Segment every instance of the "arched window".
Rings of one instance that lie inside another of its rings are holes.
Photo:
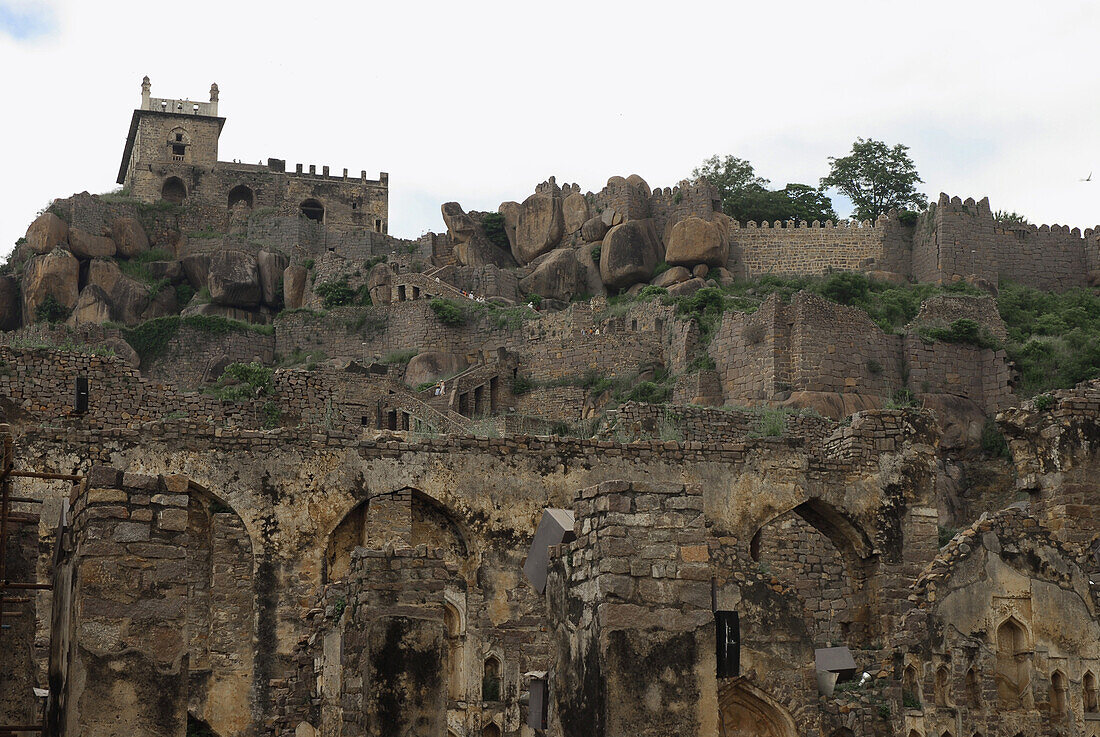
[[[501,681],[502,669],[501,663],[496,657],[492,655],[485,659],[483,669],[482,692],[482,701],[498,701],[501,699],[502,685]]]
[[[1065,718],[1067,711],[1067,688],[1066,679],[1063,673],[1056,670],[1051,674],[1050,700],[1049,698],[1050,713],[1052,720],[1060,721]]]
[[[465,700],[465,687],[462,668],[463,636],[461,616],[457,608],[451,602],[444,602],[444,623],[446,635],[446,645],[444,671],[447,678],[449,700]]]
[[[1086,713],[1097,713],[1100,709],[1098,706],[1098,696],[1097,679],[1090,671],[1086,671],[1082,680],[1084,709]]]
[[[185,161],[188,148],[191,144],[191,137],[187,130],[180,127],[178,127],[169,132],[167,143],[171,160],[181,162]]]
[[[980,688],[975,670],[972,666],[967,671],[965,679],[965,689],[966,705],[971,708],[979,708],[981,701],[980,692]]]
[[[499,728],[494,723],[489,723],[483,728],[482,733],[482,737],[501,737],[501,732]]]
[[[242,206],[249,210],[253,208],[254,200],[253,191],[248,187],[244,185],[238,185],[229,191],[228,198],[228,209],[232,211],[235,206]]]
[[[318,200],[310,198],[301,203],[300,208],[301,214],[308,219],[323,223],[324,221],[325,208]]]
[[[921,708],[922,699],[921,699],[919,679],[917,671],[914,665],[910,664],[905,669],[903,673],[902,694],[903,706],[906,708]]]
[[[1030,654],[1028,650],[1026,631],[1021,623],[1013,618],[1009,618],[997,628],[997,679],[998,695],[1002,708],[1017,709],[1023,707],[1023,699],[1026,691],[1030,686]]]
[[[948,669],[945,665],[941,665],[936,670],[935,674],[934,691],[935,703],[939,706],[947,706],[949,702],[949,687],[948,683],[949,679]]]
[[[908,732],[908,737],[923,737],[923,735],[915,729],[911,729],[909,733]]]
[[[169,202],[177,204],[182,203],[187,196],[186,186],[181,178],[173,176],[166,179],[162,186],[161,198]]]

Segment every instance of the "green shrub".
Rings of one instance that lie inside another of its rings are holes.
[[[787,416],[788,413],[783,409],[771,408],[766,408],[761,411],[756,430],[756,435],[764,437],[777,437],[781,436],[786,432]]]
[[[223,335],[236,332],[255,332],[269,335],[273,333],[273,327],[268,325],[252,325],[218,316],[194,315],[184,317],[173,315],[147,321],[131,328],[122,328],[123,337],[138,354],[144,366],[164,354],[170,341],[176,336],[181,325],[213,335]]]
[[[864,363],[869,373],[873,375],[880,375],[883,371],[883,367],[881,363],[874,359],[869,359]]]
[[[429,302],[429,306],[439,321],[446,325],[453,326],[459,326],[465,324],[467,318],[465,313],[461,307],[451,300],[440,298],[434,298]]]
[[[1001,347],[1000,342],[983,326],[974,320],[967,318],[961,318],[954,321],[947,326],[925,326],[920,329],[919,334],[924,340],[971,345],[981,348],[997,349]]]
[[[515,395],[521,395],[527,393],[533,389],[535,385],[533,381],[529,377],[523,376],[516,376],[512,383],[512,393]]]
[[[920,214],[911,210],[903,210],[897,213],[897,218],[900,223],[905,226],[911,227],[915,225]]]
[[[654,285],[647,285],[640,290],[637,296],[640,301],[651,299],[660,296],[668,295],[668,289],[666,288]]]
[[[716,363],[713,357],[705,351],[699,351],[689,363],[687,369],[687,373],[696,373],[700,371],[708,371],[716,369]]]
[[[1011,458],[1011,454],[1006,440],[1004,435],[993,420],[987,419],[983,427],[980,442],[981,448],[986,455],[993,457]]]
[[[49,294],[36,306],[35,311],[36,321],[44,321],[52,323],[62,322],[68,319],[71,313],[71,309],[65,307],[58,302],[54,295]]]
[[[1055,398],[1048,394],[1042,394],[1033,398],[1033,403],[1037,411],[1045,411],[1053,406],[1055,402]]]
[[[591,247],[590,252],[591,257],[595,264],[599,265],[602,252],[602,246],[598,244]]]
[[[505,229],[504,220],[504,216],[499,213],[488,213],[483,217],[481,225],[484,232],[489,241],[500,248],[505,251],[510,252],[510,246]]]
[[[409,363],[414,356],[418,355],[419,351],[415,349],[411,349],[405,351],[395,352],[388,354],[382,358],[381,362],[386,364],[397,365],[405,365]]]
[[[195,294],[195,290],[187,282],[183,282],[175,287],[177,305],[183,307],[190,303]]]
[[[939,525],[937,526],[938,536],[938,544],[939,548],[943,548],[945,546],[954,538],[958,531],[958,528],[947,526]]]
[[[264,366],[258,362],[249,363],[233,363],[227,366],[215,386],[208,392],[221,399],[230,401],[252,399],[261,395],[270,393],[273,374],[273,369]],[[266,406],[261,410],[266,420],[272,411],[279,410],[277,406],[271,411]]]
[[[907,388],[902,388],[893,392],[891,396],[885,403],[884,409],[897,409],[916,408],[920,407],[920,403],[912,391]]]
[[[357,292],[350,287],[346,278],[337,281],[327,282],[315,286],[313,292],[321,298],[323,306],[327,309],[350,305],[356,302]]]
[[[313,271],[315,264],[315,260],[311,258],[310,259],[306,259],[302,261],[302,266],[308,271]]]
[[[538,309],[541,305],[543,298],[541,295],[536,294],[532,293],[533,294],[527,294],[524,299],[525,302],[531,304],[534,308]]]
[[[661,404],[667,402],[672,389],[652,381],[643,381],[633,388],[627,396],[627,400],[654,404]]]
[[[843,305],[855,305],[867,302],[870,294],[870,282],[865,275],[854,272],[837,272],[826,278],[819,288],[819,293],[825,298]]]
[[[666,272],[673,267],[664,260],[658,262],[654,269],[653,276],[654,277]]]

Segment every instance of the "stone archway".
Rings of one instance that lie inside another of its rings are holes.
[[[763,691],[749,683],[744,679],[729,679],[719,682],[719,737],[798,737],[798,731],[794,721],[789,712]]]
[[[161,198],[166,201],[175,204],[180,204],[187,198],[187,191],[186,186],[181,178],[176,176],[173,176],[166,179],[162,185]]]

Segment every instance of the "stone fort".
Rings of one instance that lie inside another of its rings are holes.
[[[926,328],[968,320],[1003,341],[996,286],[1005,279],[1050,292],[1093,288],[1100,280],[1100,231],[996,224],[988,202],[942,196],[912,223],[892,213],[872,222],[740,224],[725,215],[706,181],[653,189],[638,176],[614,177],[597,193],[551,179],[492,214],[442,204],[444,231],[408,241],[388,234],[388,174],[373,180],[268,159],[266,166],[218,161],[218,86],[206,102],[152,97],[146,77],[124,148],[118,192],[56,199],[29,227],[0,278],[1,483],[0,734],[481,737],[700,736],[953,737],[1100,735],[1100,459],[1100,379],[1033,398],[1020,396],[1015,368],[1000,345],[928,340]],[[908,324],[889,332],[860,310],[802,291],[723,311],[711,325],[684,315],[675,300],[770,276],[819,276],[854,271],[891,284],[968,285],[931,294]],[[1006,440],[1000,456],[981,453],[988,432]]]

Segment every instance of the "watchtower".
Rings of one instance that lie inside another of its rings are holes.
[[[160,199],[180,203],[199,182],[203,173],[212,169],[217,162],[219,136],[226,119],[218,116],[218,84],[211,84],[209,102],[198,102],[187,99],[153,98],[150,94],[151,86],[149,76],[144,76],[142,83],[141,109],[134,109],[117,180],[136,198],[150,202]]]

